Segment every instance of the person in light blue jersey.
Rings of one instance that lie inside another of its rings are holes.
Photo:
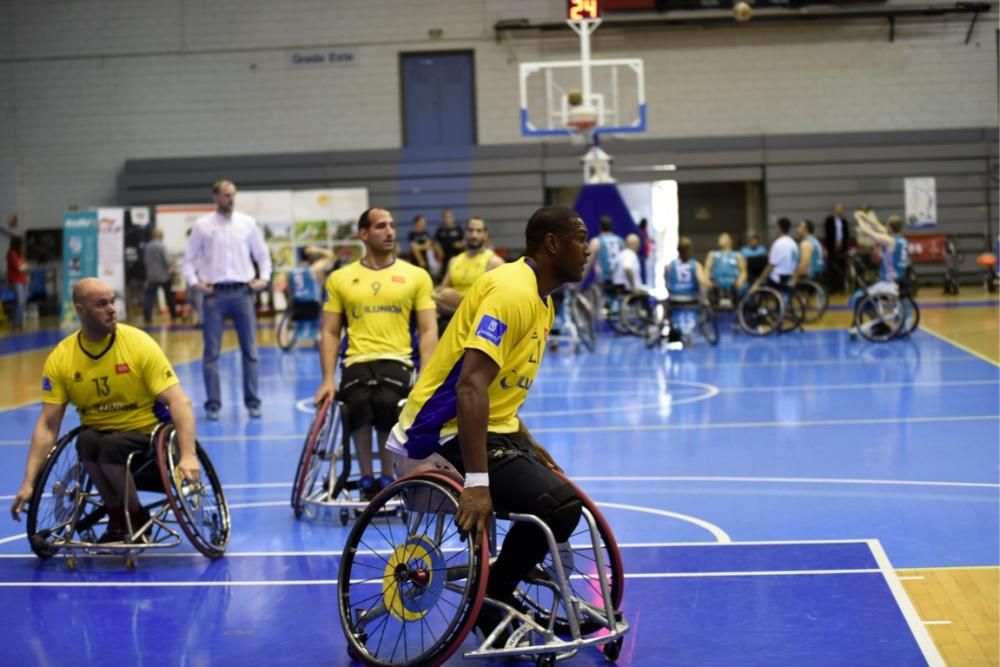
[[[823,245],[814,235],[814,223],[809,220],[804,220],[799,223],[797,230],[797,235],[799,239],[799,263],[796,269],[795,276],[796,281],[804,278],[818,282],[823,276],[825,266]]]
[[[873,213],[867,216],[856,216],[860,234],[870,238],[878,245],[881,257],[880,268],[880,280],[894,282],[900,287],[900,294],[906,294],[910,288],[909,277],[911,262],[909,248],[906,238],[902,235],[903,221],[899,215],[891,215],[888,220],[887,226],[880,223]]]
[[[670,308],[670,329],[668,341],[673,342],[679,341],[683,335],[691,332],[697,324],[697,309],[690,307],[699,303],[708,284],[708,280],[701,264],[693,258],[693,247],[689,238],[681,237],[678,244],[678,258],[670,263],[665,272],[665,280],[667,285]]]
[[[705,270],[708,280],[708,288],[713,297],[712,301],[717,304],[726,301],[730,303],[735,302],[744,289],[747,280],[746,261],[742,253],[733,250],[733,243],[729,234],[723,233],[718,238],[718,249],[709,252],[705,264]]]
[[[317,338],[319,334],[319,327],[322,299],[321,284],[334,259],[334,254],[330,250],[315,246],[310,246],[300,250],[300,264],[289,272],[287,278],[287,293],[293,313],[293,318],[296,328],[296,338],[302,339]]]

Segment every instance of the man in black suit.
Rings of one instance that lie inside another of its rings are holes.
[[[848,257],[847,253],[850,246],[850,228],[847,220],[843,215],[843,204],[838,202],[833,207],[832,215],[828,216],[825,221],[825,228],[824,245],[826,249],[828,270],[827,279],[830,293],[839,293],[845,289],[845,280]]]

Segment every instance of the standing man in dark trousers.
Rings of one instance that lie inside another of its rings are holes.
[[[850,231],[847,219],[843,215],[843,204],[838,202],[834,205],[832,214],[826,218],[824,228],[824,246],[826,247],[828,263],[828,282],[831,293],[838,293],[845,290],[845,284],[847,253],[850,246]]]
[[[441,263],[440,275],[435,278],[438,282],[444,278],[451,260],[465,249],[464,232],[462,228],[456,224],[453,212],[447,209],[442,212],[442,221],[434,236],[434,251]]]
[[[256,320],[253,294],[265,288],[271,277],[272,263],[261,232],[252,217],[234,210],[236,187],[232,181],[221,180],[212,185],[216,211],[197,220],[192,230],[184,256],[183,267],[188,283],[203,292],[203,332],[204,340],[203,369],[206,394],[205,408],[207,420],[218,420],[221,407],[221,394],[218,366],[224,322],[227,315],[233,319],[242,355],[243,387],[244,402],[251,418],[259,418],[261,414],[258,386],[258,354],[256,344]],[[257,263],[260,275],[255,277],[253,262]]]

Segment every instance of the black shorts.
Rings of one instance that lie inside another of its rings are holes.
[[[365,426],[372,425],[379,431],[388,432],[397,421],[399,412],[399,402],[407,397],[412,386],[413,372],[411,367],[401,362],[392,360],[377,360],[369,362],[357,363],[344,368],[336,398],[346,405],[349,421],[349,429],[353,431]]]
[[[565,501],[576,497],[576,493],[568,490],[565,482],[538,459],[533,444],[521,433],[503,434],[487,433],[488,470],[490,477],[490,494],[496,512],[502,517],[510,513],[521,513],[544,515],[546,498],[557,497]],[[465,471],[457,436],[443,445],[438,452],[464,475]]]
[[[311,322],[319,319],[321,312],[321,303],[314,301],[294,301],[292,305],[293,309],[292,316],[293,321],[300,321]]]
[[[135,453],[131,460],[133,469],[147,461],[150,450],[150,435],[131,431],[100,431],[89,428],[83,428],[78,435],[76,441],[77,452],[80,461],[107,464],[125,465],[130,454]]]

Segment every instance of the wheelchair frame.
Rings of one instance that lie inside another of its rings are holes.
[[[360,498],[359,481],[350,479],[352,461],[347,409],[344,404],[328,397],[315,413],[300,455],[292,490],[291,505],[297,520],[305,517],[312,520],[328,519],[330,512],[336,510],[341,526],[346,526],[353,514],[357,514],[370,503]],[[386,509],[395,512],[402,509],[398,506]],[[336,472],[337,461],[341,460],[341,470]]]
[[[619,611],[624,585],[620,554],[606,521],[588,497],[577,489],[583,502],[584,531],[589,535],[589,546],[560,548],[546,524],[533,515],[512,514],[506,518],[513,522],[531,522],[540,528],[548,541],[550,555],[515,592],[521,608],[485,597],[490,558],[497,541],[496,522],[472,544],[452,522],[463,485],[452,476],[435,470],[405,476],[379,493],[352,528],[340,566],[338,581],[339,614],[351,657],[370,665],[441,664],[457,651],[468,636],[484,603],[501,611],[502,619],[490,635],[479,640],[476,648],[463,654],[467,658],[532,657],[538,665],[550,665],[589,646],[601,646],[608,660],[617,660],[628,625]],[[600,602],[591,602],[574,590],[574,582],[588,574],[573,570],[572,558],[575,552],[590,549],[598,573]],[[405,537],[401,540],[372,523],[378,521],[380,506],[399,496],[409,503]],[[428,623],[424,621],[440,598],[447,593],[458,597],[455,616],[433,615]],[[370,525],[381,537],[390,536],[389,557],[381,548],[374,550],[364,538]],[[386,630],[394,617],[400,629],[389,657],[381,656]],[[421,653],[409,656],[405,640],[401,660],[393,659],[409,628],[416,628],[409,641],[420,641]],[[534,587],[548,591],[552,605],[533,598],[525,589]],[[352,590],[379,585],[381,593],[355,599]],[[443,628],[428,649],[424,641],[436,620]],[[372,653],[367,644],[381,627],[381,633]],[[423,523],[434,532],[434,539],[418,531]],[[456,551],[469,557],[453,566]],[[363,562],[367,556],[375,556],[375,566]],[[493,645],[506,634],[502,647]]]
[[[687,300],[673,299],[669,297],[655,303],[652,307],[654,314],[649,321],[646,337],[646,347],[652,347],[667,339],[672,328],[671,321],[671,312],[672,308],[687,309],[697,309],[697,324],[696,328],[704,340],[712,346],[717,346],[719,341],[719,331],[717,314],[706,299],[697,297]],[[687,344],[691,344],[693,339],[692,334],[682,334],[681,340]]]
[[[762,285],[754,289],[750,289],[737,306],[737,321],[741,331],[752,336],[767,336],[774,332],[785,333],[801,329],[806,317],[806,305],[801,296],[791,287],[786,294],[771,285]],[[788,307],[793,303],[793,308]]]
[[[289,296],[288,298],[288,306],[282,314],[278,321],[275,331],[275,340],[280,349],[287,352],[293,350],[298,342],[298,322],[314,321],[312,320],[302,320],[295,317],[295,305]],[[322,310],[320,306],[318,318],[315,320],[316,324],[317,336],[314,345],[318,347],[319,343],[319,333],[322,328]]]
[[[858,334],[870,342],[885,342],[901,336],[909,336],[920,324],[920,310],[918,305],[910,294],[901,292],[895,283],[881,287],[882,281],[862,288],[863,294],[854,306],[851,327],[848,334],[853,338]]]
[[[107,517],[107,512],[89,475],[77,457],[73,446],[82,427],[77,427],[61,437],[49,453],[39,473],[28,509],[27,532],[30,547],[39,558],[46,559],[63,550],[68,567],[76,567],[75,554],[81,552],[91,555],[112,553],[122,555],[128,568],[134,568],[136,555],[148,549],[159,549],[177,546],[182,542],[181,532],[200,553],[211,559],[222,557],[228,543],[231,529],[228,507],[215,469],[202,448],[196,443],[196,452],[202,469],[200,482],[191,484],[182,478],[176,466],[179,455],[175,429],[169,424],[160,424],[150,436],[148,458],[133,471],[132,465],[136,452],[131,452],[126,463],[126,489],[165,494],[164,498],[142,505],[150,517],[141,525],[135,525],[127,506],[125,510],[126,529],[129,535],[127,541],[98,544],[94,528]],[[50,503],[55,525],[45,528],[39,515]],[[205,521],[206,499],[210,495],[214,500],[218,512]],[[50,478],[54,473],[57,477],[49,488]],[[135,476],[144,475],[138,483]],[[151,477],[155,465],[157,474]]]
[[[562,320],[559,334],[550,334],[548,341],[551,350],[556,350],[562,342],[570,345],[574,353],[578,353],[584,349],[591,352],[596,348],[596,331],[594,306],[580,291],[577,287],[567,284],[561,288],[563,295],[563,300],[560,306]]]

